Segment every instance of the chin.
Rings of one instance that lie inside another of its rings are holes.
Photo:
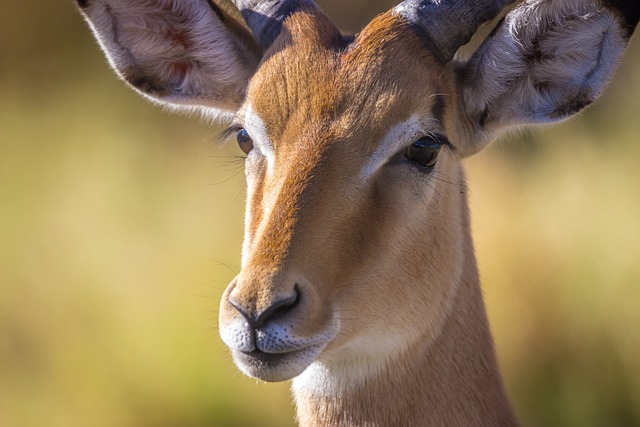
[[[255,351],[247,353],[241,352],[233,352],[233,358],[235,363],[242,372],[248,376],[268,382],[277,382],[289,380],[299,375],[310,365],[315,361],[326,345],[317,345],[285,353],[267,353],[260,351]]]

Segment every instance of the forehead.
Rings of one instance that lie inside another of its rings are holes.
[[[303,134],[313,135],[322,134],[327,142],[352,138],[356,134],[373,143],[372,134],[379,134],[412,116],[433,117],[436,124],[442,120],[444,95],[449,91],[442,77],[444,69],[433,58],[422,42],[400,18],[387,14],[378,17],[361,32],[352,43],[346,44],[329,19],[297,13],[286,25],[278,45],[267,56],[250,84],[247,98],[252,110],[260,117],[274,145],[287,143],[289,133],[298,138]]]

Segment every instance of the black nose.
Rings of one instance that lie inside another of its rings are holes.
[[[300,300],[300,292],[298,287],[296,284],[293,294],[284,298],[278,300],[262,311],[257,313],[252,313],[246,309],[237,301],[231,296],[228,298],[230,303],[244,318],[252,329],[256,329],[260,327],[270,320],[283,316],[297,306]]]

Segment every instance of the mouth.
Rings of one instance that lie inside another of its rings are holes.
[[[302,373],[310,364],[314,362],[326,345],[316,345],[281,353],[268,353],[258,350],[247,352],[235,351],[232,353],[235,363],[246,375],[269,382],[275,382],[288,380]]]

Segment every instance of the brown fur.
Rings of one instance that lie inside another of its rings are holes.
[[[304,310],[299,311],[296,335],[310,335],[326,326],[332,310],[342,315],[340,335],[329,344],[319,359],[336,375],[347,375],[339,355],[344,354],[366,364],[371,355],[349,355],[349,343],[363,333],[391,328],[419,330],[380,371],[368,374],[361,386],[332,389],[319,394],[297,380],[294,389],[300,423],[305,426],[495,425],[515,425],[498,373],[479,288],[468,223],[462,170],[455,153],[442,154],[437,176],[426,177],[409,170],[380,171],[370,182],[360,183],[358,174],[391,124],[401,122],[417,111],[427,116],[436,99],[430,96],[448,87],[447,70],[437,64],[411,30],[389,13],[373,21],[346,50],[333,25],[324,17],[300,13],[285,23],[286,33],[272,49],[249,87],[248,98],[265,125],[275,150],[275,173],[267,177],[264,161],[249,172],[257,176],[248,205],[252,219],[248,224],[251,250],[240,275],[228,291],[239,304],[257,314],[290,290],[298,276],[310,284],[303,288]],[[222,301],[221,325],[239,314]],[[275,200],[270,216],[265,216],[265,198]],[[421,195],[432,186],[432,196],[425,201]],[[434,129],[445,129],[447,123],[434,123]],[[454,108],[451,98],[444,101]]]
[[[161,103],[213,113],[240,108],[237,119],[257,141],[246,162],[248,185],[247,219],[241,272],[227,288],[220,306],[220,332],[241,371],[270,382],[294,378],[292,388],[302,426],[510,426],[517,424],[503,390],[481,295],[469,223],[465,181],[461,161],[513,126],[561,120],[583,108],[603,91],[625,48],[630,29],[638,20],[637,9],[617,0],[599,3],[576,0],[528,0],[513,9],[467,62],[441,65],[402,15],[389,12],[376,18],[350,43],[313,3],[293,3],[276,41],[263,54],[247,30],[221,9],[196,0],[155,0],[151,2],[95,0],[78,2],[115,70],[141,92]],[[442,148],[433,170],[422,170],[405,157],[406,148],[429,132],[446,136],[453,146]]]

